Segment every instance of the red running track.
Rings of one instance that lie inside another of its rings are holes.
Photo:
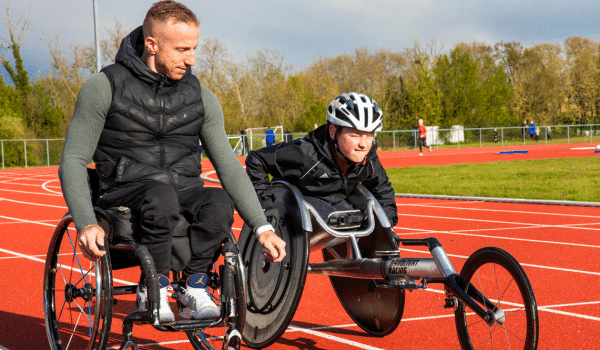
[[[523,266],[534,289],[539,308],[540,330],[539,349],[600,349],[598,330],[600,323],[600,292],[596,286],[600,272],[599,245],[600,223],[600,208],[510,204],[419,199],[398,199],[400,222],[394,229],[400,236],[415,238],[434,236],[440,240],[458,272],[468,256],[480,247],[497,246],[509,251]],[[55,168],[0,170],[0,283],[2,290],[0,301],[0,349],[48,349],[42,303],[42,285],[44,262],[51,233],[66,209],[60,190]],[[404,317],[397,330],[384,338],[372,338],[356,327],[340,306],[326,276],[309,275],[301,303],[289,329],[271,349],[459,349],[452,311],[441,307],[444,303],[444,295],[434,286],[428,290],[407,293]],[[529,158],[520,155],[496,156],[491,149],[436,150],[419,158],[415,152],[380,152],[385,166],[394,166],[397,161],[406,166],[449,162],[475,162]],[[191,349],[184,334],[159,332],[148,326],[135,326],[134,331],[135,341],[145,349]],[[133,307],[133,297],[119,297],[121,302],[116,306],[109,347],[117,349],[121,339],[121,320]],[[562,147],[553,150],[530,148],[529,157],[553,158],[563,153],[573,156],[583,155],[583,151],[575,151]],[[134,269],[115,271],[115,278],[133,282],[138,280],[138,270]],[[426,253],[421,249],[401,249],[404,257],[423,257]],[[238,233],[242,223],[237,215],[233,231]]]

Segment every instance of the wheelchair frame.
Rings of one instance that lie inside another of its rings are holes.
[[[132,338],[133,323],[151,324],[157,330],[168,332],[185,331],[194,349],[215,349],[204,335],[198,337],[196,332],[224,323],[227,329],[222,340],[222,348],[230,350],[239,349],[241,342],[240,330],[244,322],[246,305],[246,280],[235,238],[232,233],[221,248],[224,264],[219,266],[220,277],[213,278],[211,288],[220,287],[219,299],[221,306],[220,314],[217,319],[199,320],[183,320],[161,324],[159,320],[159,291],[158,276],[151,256],[147,248],[137,243],[116,246],[109,243],[109,237],[113,236],[111,218],[105,211],[99,208],[94,208],[98,222],[105,231],[105,247],[109,247],[108,254],[92,263],[90,269],[84,269],[76,251],[76,233],[71,237],[69,226],[72,222],[72,218],[68,212],[54,230],[47,256],[44,279],[44,305],[46,329],[51,349],[69,349],[74,335],[81,336],[82,332],[78,324],[82,314],[90,320],[87,332],[89,339],[86,349],[104,349],[107,344],[112,320],[112,306],[116,304],[115,295],[136,294],[137,285],[113,287],[111,251],[131,251],[139,261],[147,281],[149,307],[147,311],[132,312],[123,319],[123,340],[119,349],[138,349]],[[61,314],[78,309],[79,315],[69,336],[62,337]],[[68,238],[73,255],[72,262],[78,266],[63,265],[59,256],[69,254],[61,249],[63,241]],[[71,271],[79,269],[82,277],[73,283],[63,270]],[[61,274],[65,285],[64,290],[57,288],[56,283]],[[58,306],[55,300],[58,295],[59,299],[64,292],[64,303]],[[85,312],[86,304],[88,309],[89,315]]]
[[[296,237],[303,237],[305,243],[297,244],[290,249],[305,253],[323,251],[324,262],[308,263],[308,258],[301,260],[295,258],[296,264],[304,262],[304,271],[297,275],[299,290],[295,294],[301,294],[306,273],[328,275],[339,299],[349,315],[362,329],[375,336],[384,336],[394,331],[401,319],[404,305],[404,290],[425,290],[428,284],[443,284],[446,296],[444,307],[455,309],[455,319],[459,341],[463,349],[481,348],[472,344],[478,340],[467,323],[467,307],[488,325],[485,331],[490,336],[497,326],[506,333],[506,342],[509,338],[506,322],[518,318],[514,325],[524,326],[524,332],[519,332],[520,339],[516,348],[532,350],[537,348],[539,329],[536,301],[528,279],[520,264],[508,253],[496,247],[488,247],[480,249],[470,256],[459,275],[454,268],[441,244],[436,238],[416,239],[402,239],[396,235],[383,210],[373,195],[360,184],[355,189],[367,200],[365,224],[359,230],[350,231],[333,229],[324,221],[296,187],[284,181],[273,181],[273,190],[282,193],[277,200],[288,205],[288,210],[294,218],[291,223],[280,220],[281,225],[294,229]],[[274,310],[280,314],[291,313],[277,330],[260,328],[266,315],[248,310],[247,321],[242,334],[244,341],[252,347],[258,348],[272,344],[284,332],[297,308],[297,302],[286,310]],[[490,264],[501,273],[506,272],[512,278],[507,288],[514,284],[518,289],[515,295],[521,297],[522,302],[505,304],[499,290],[495,300],[491,300],[475,286],[482,281],[470,281]],[[240,237],[240,246],[249,281],[260,280],[261,269],[253,267],[259,263],[256,256],[248,246],[248,229],[244,228]],[[423,246],[429,249],[432,258],[410,258],[400,257],[399,244],[406,246]],[[400,291],[399,295],[391,294],[395,299],[381,296],[381,292]],[[507,309],[500,306],[519,304],[516,309]],[[253,291],[250,285],[249,304],[253,304]],[[390,307],[398,309],[396,313],[384,313]],[[284,260],[283,265],[295,264]],[[294,299],[299,301],[299,295],[295,295]],[[292,236],[286,232],[285,237]]]

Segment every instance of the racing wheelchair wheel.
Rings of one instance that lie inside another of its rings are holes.
[[[485,310],[496,306],[503,310],[504,314],[502,325],[498,322],[491,326],[478,316],[467,311],[463,302],[457,300],[455,311],[455,321],[459,340],[462,349],[516,349],[533,350],[537,348],[539,328],[537,305],[529,280],[519,263],[508,253],[501,249],[493,247],[487,247],[478,250],[468,258],[460,274],[465,284],[465,291],[473,285],[496,305],[479,305]]]
[[[108,253],[103,257],[95,261],[90,261],[83,256],[77,244],[77,233],[71,216],[67,214],[56,227],[51,239],[46,259],[43,288],[45,321],[46,329],[52,350],[81,349],[104,349],[107,343],[111,325],[113,300],[112,289],[112,277],[110,257]]]
[[[237,325],[238,329],[244,325],[246,313],[246,300],[247,290],[246,279],[241,256],[238,252],[235,260],[232,273],[232,282],[234,283],[235,295],[235,299],[231,301],[236,311],[231,320],[227,314],[224,321],[225,325],[222,326],[185,332],[194,349],[201,350],[239,350],[241,345],[241,334],[230,334],[225,327],[227,323],[233,321]],[[216,304],[221,308],[223,307],[220,296],[221,289],[219,288],[224,283],[228,283],[224,281],[225,263],[218,266],[219,275],[214,274],[211,280],[210,286],[213,291],[213,298]],[[235,237],[230,232],[230,241],[236,242]],[[227,337],[233,340],[229,342],[226,342]]]
[[[277,234],[286,242],[286,258],[280,263],[269,263],[262,254],[263,249],[249,227],[245,225],[241,231],[239,244],[243,262],[247,272],[248,284],[248,300],[246,320],[242,334],[244,342],[252,348],[262,348],[271,345],[284,333],[291,321],[298,307],[305,283],[309,256],[308,233],[304,231],[295,214],[285,220],[281,220],[279,225],[275,225]]]

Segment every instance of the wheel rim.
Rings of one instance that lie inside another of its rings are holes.
[[[106,274],[109,259],[108,254],[97,262],[92,262],[83,257],[76,244],[77,235],[71,220],[68,216],[59,224],[53,236],[46,261],[44,285],[44,299],[46,327],[50,343],[52,349],[91,349],[105,347],[107,340],[107,335],[110,329],[111,311],[107,301],[112,299],[110,280],[110,274]],[[101,291],[98,299],[95,291]],[[110,292],[101,292],[108,288]]]
[[[488,251],[491,256],[480,258],[476,264],[470,267],[465,264],[466,271],[461,272],[461,277],[485,295],[494,305],[479,304],[486,310],[496,307],[502,310],[497,312],[497,318],[500,317],[499,321],[490,326],[486,322],[476,315],[461,302],[457,305],[457,327],[462,347],[468,349],[535,349],[537,342],[537,309],[531,288],[524,273],[516,261],[511,256],[503,257]]]

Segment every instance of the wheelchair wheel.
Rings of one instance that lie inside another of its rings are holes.
[[[241,338],[237,338],[240,342],[233,342],[224,348],[224,339],[228,336],[227,329],[224,325],[222,326],[185,332],[194,349],[201,350],[215,350],[219,349],[230,350],[239,350],[241,346]],[[231,321],[234,321],[240,333],[245,321],[246,311],[246,299],[247,291],[246,278],[243,266],[241,255],[238,253],[233,278],[236,298],[235,301],[235,319],[233,320],[226,318],[224,322],[226,324]],[[219,289],[214,289],[213,298],[216,304],[220,307]],[[235,243],[235,237],[231,234],[231,240]],[[217,267],[217,271],[221,270]]]
[[[460,274],[461,278],[466,282],[466,290],[471,284],[476,288],[505,313],[505,319],[502,325],[498,323],[490,326],[476,314],[467,311],[464,303],[457,301],[455,312],[455,319],[459,341],[462,349],[519,349],[532,350],[537,348],[539,327],[536,301],[529,280],[519,263],[506,251],[493,247],[487,247],[479,250],[469,257]],[[484,309],[489,309],[492,305],[480,305]]]
[[[77,244],[77,232],[72,222],[72,218],[68,214],[61,221],[55,230],[52,236],[46,260],[43,289],[45,322],[51,349],[104,349],[107,343],[111,325],[113,300],[112,291],[112,274],[109,254],[94,262],[84,257]]]
[[[262,248],[249,228],[245,225],[240,234],[240,247],[248,281],[248,302],[246,320],[242,335],[247,345],[253,348],[262,348],[271,345],[284,333],[292,319],[298,307],[305,283],[309,257],[308,242],[308,235],[302,228],[295,219],[283,220],[275,232],[286,242],[286,257],[282,263],[269,263],[262,254]]]

